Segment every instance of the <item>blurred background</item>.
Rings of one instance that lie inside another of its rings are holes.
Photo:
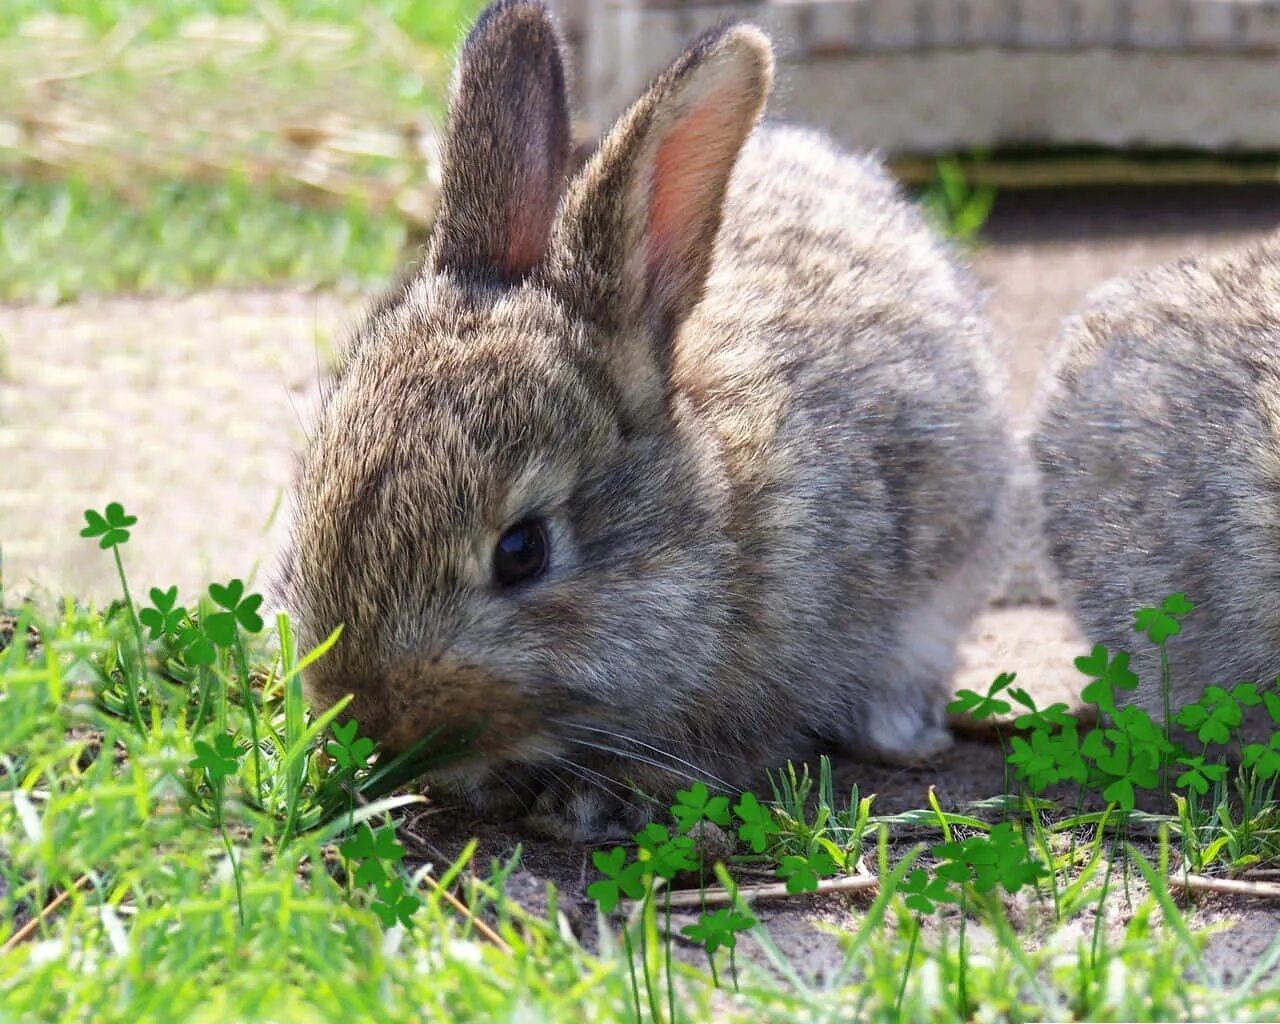
[[[5,0],[0,6],[0,545],[6,594],[114,594],[114,565],[78,534],[83,509],[118,500],[141,519],[126,555],[136,585],[196,587],[212,578],[264,576],[284,524],[279,502],[327,366],[366,300],[414,259],[435,207],[438,140],[453,52],[481,4],[473,0],[294,0]],[[573,47],[579,135],[585,146],[692,35],[730,15],[754,19],[774,35],[781,65],[770,117],[818,125],[850,145],[877,148],[979,271],[1008,364],[1017,410],[1023,410],[1058,324],[1098,282],[1129,269],[1239,245],[1280,225],[1280,0],[760,0],[730,4],[674,0],[553,0]]]

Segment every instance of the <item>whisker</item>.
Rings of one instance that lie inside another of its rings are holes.
[[[531,806],[526,797],[536,800],[536,792],[527,782],[517,777],[509,777],[502,772],[491,773],[491,777],[506,789],[519,804],[525,815],[531,814]],[[518,783],[525,792],[525,796],[518,792],[513,783]]]
[[[611,797],[633,808],[640,807],[629,796],[631,790],[621,781],[560,755],[552,754],[550,756],[568,769],[570,773],[584,782],[595,785]]]
[[[570,721],[557,721],[558,724],[568,728],[599,734],[639,747],[666,758],[671,762],[688,769],[694,774],[682,773],[692,781],[708,781],[727,791],[736,791],[736,788],[702,767],[677,756],[661,748],[631,736],[603,728]],[[633,758],[656,767],[666,767],[655,762],[614,748],[611,752],[621,756]],[[586,741],[576,738],[572,741],[591,746]],[[595,749],[607,750],[608,748],[599,746]]]
[[[651,750],[662,753],[668,753],[665,748],[654,746],[636,737],[597,726],[593,726],[576,719],[550,719],[557,725],[594,731],[646,747]],[[703,751],[717,758],[724,758],[739,762],[744,766],[750,767],[751,763],[748,759],[717,746],[695,742],[690,738],[685,736],[678,739],[670,739],[669,742],[697,751]],[[667,737],[658,736],[653,738],[659,742],[669,741]],[[689,766],[702,770],[696,764]]]
[[[721,781],[705,774],[695,774],[676,767],[670,763],[666,763],[629,751],[577,737],[566,737],[568,741],[587,748],[597,750],[611,755],[651,766],[690,782],[707,781],[708,778],[718,785],[724,785]]]

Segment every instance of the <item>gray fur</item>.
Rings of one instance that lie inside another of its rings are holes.
[[[323,705],[354,692],[352,711],[364,730],[400,748],[433,726],[483,726],[474,756],[440,777],[490,809],[504,796],[566,836],[595,838],[644,819],[621,781],[663,797],[694,776],[731,788],[758,782],[761,769],[832,746],[905,762],[927,757],[949,743],[944,713],[958,636],[983,601],[1009,462],[1003,390],[976,303],[977,288],[873,160],[841,154],[814,133],[753,128],[770,85],[771,50],[759,30],[737,25],[703,36],[626,114],[565,192],[541,262],[520,280],[435,258],[395,297],[381,304],[354,340],[295,483],[295,525],[281,588],[308,645],[344,622],[342,642],[307,675],[308,691]],[[549,517],[554,549],[547,577],[505,592],[490,583],[489,556],[504,527],[535,511]],[[484,203],[454,190],[514,187],[445,177],[446,203]],[[522,0],[489,17],[488,39],[509,15],[547,17],[538,4]],[[483,87],[487,53],[468,44],[462,63]],[[470,116],[456,93],[451,125]],[[530,58],[529,69],[550,65],[547,50]]]
[[[1196,699],[1206,685],[1274,679],[1280,670],[1280,348],[1280,236],[1242,251],[1213,259],[1188,259],[1108,285],[1093,295],[1087,309],[1067,324],[1038,399],[1039,425],[1031,443],[1042,483],[1044,530],[1064,591],[1091,641],[1131,652],[1143,685],[1133,700],[1163,718],[1158,651],[1131,630],[1135,608],[1156,604],[1171,592],[1183,591],[1198,606],[1169,644],[1175,706]]]

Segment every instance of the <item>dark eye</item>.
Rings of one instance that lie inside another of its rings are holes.
[[[545,521],[539,518],[531,518],[522,521],[508,529],[501,537],[494,551],[493,562],[495,580],[500,586],[509,587],[537,577],[545,571],[549,562],[550,544]]]

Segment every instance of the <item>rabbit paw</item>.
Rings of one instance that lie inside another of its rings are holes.
[[[652,807],[636,795],[630,796],[608,792],[589,782],[576,782],[547,788],[540,797],[532,812],[524,818],[528,826],[548,837],[576,843],[629,840],[633,834],[643,828],[653,818]]]
[[[953,746],[954,737],[942,719],[941,711],[936,714],[932,708],[906,706],[897,708],[879,707],[871,709],[864,727],[864,749],[866,753],[887,764],[909,766],[928,761]]]
[[[491,778],[482,781],[456,785],[456,794],[469,811],[489,821],[512,823],[517,822],[548,838],[581,843],[628,839],[652,819],[650,804],[637,794],[608,791],[592,782],[583,780]]]

